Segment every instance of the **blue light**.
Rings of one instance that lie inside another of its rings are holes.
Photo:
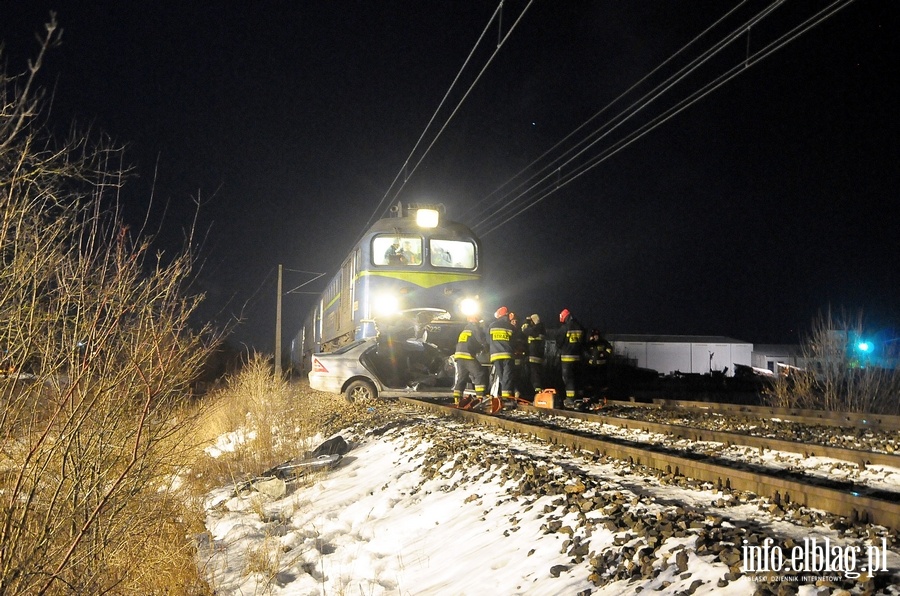
[[[861,341],[857,343],[857,348],[859,351],[868,353],[872,350],[872,346],[869,342],[865,341]]]

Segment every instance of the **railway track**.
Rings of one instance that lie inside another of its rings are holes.
[[[846,517],[852,523],[874,523],[896,530],[900,529],[900,493],[863,486],[849,481],[838,481],[781,470],[757,463],[737,462],[719,456],[687,451],[674,445],[676,438],[733,445],[742,445],[760,450],[788,451],[810,457],[815,455],[849,462],[861,468],[875,464],[900,468],[900,456],[857,449],[838,448],[727,431],[714,431],[678,424],[652,423],[640,420],[563,410],[544,410],[523,406],[493,416],[454,408],[442,400],[404,397],[400,401],[438,414],[534,437],[550,443],[564,446],[576,452],[587,451],[599,456],[628,461],[636,465],[650,467],[668,475],[686,477],[710,483],[720,489],[746,491],[768,498],[779,507],[792,503]],[[650,442],[640,442],[604,434],[601,427],[605,424],[654,433],[663,439]],[[577,419],[588,423],[585,427],[576,429],[566,423],[567,419]],[[746,416],[761,416],[760,412],[744,410]],[[821,425],[823,417],[815,417],[816,423]]]
[[[707,427],[693,426],[676,422],[661,422],[633,416],[634,410],[623,410],[616,406],[593,413],[541,409],[527,406],[520,406],[520,410],[537,415],[553,415],[665,435],[673,439],[722,443],[727,446],[742,445],[763,450],[783,451],[800,454],[806,457],[829,457],[854,463],[860,466],[871,465],[884,465],[900,468],[900,456],[892,452],[836,446],[823,441],[821,434],[797,431],[796,427],[802,423],[795,423],[786,429],[782,428],[771,430],[767,424],[759,425],[760,418],[744,417],[749,421],[739,431],[727,430],[715,430]],[[869,427],[871,443],[885,443],[892,447],[896,440],[896,432]],[[674,420],[679,421],[692,417],[683,411],[670,412]],[[716,426],[727,425],[731,420],[715,419]],[[779,432],[788,438],[778,438]],[[823,425],[817,422],[817,426],[838,426],[834,425]]]
[[[817,425],[843,427],[852,427],[889,430],[900,430],[900,416],[867,413],[833,412],[796,408],[783,408],[711,402],[702,402],[656,398],[651,403],[629,402],[613,402],[635,408],[666,410],[675,410],[683,412],[706,413],[717,413],[727,415],[742,416],[755,419],[774,418],[809,425]]]

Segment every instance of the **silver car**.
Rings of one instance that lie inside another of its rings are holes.
[[[352,342],[333,352],[313,354],[311,362],[311,369],[308,375],[310,387],[317,390],[343,394],[349,402],[380,397],[394,397],[423,391],[448,392],[453,386],[453,367],[449,357],[432,344],[416,339],[396,340],[389,337],[373,337]]]

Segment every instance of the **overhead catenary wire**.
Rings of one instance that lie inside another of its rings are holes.
[[[429,145],[424,153],[416,163],[414,169],[410,174],[412,174],[424,160],[427,154],[447,127],[475,86],[484,74],[491,63],[521,20],[528,8],[534,1],[530,0],[508,32],[498,44],[495,50],[479,72],[475,79],[466,91],[463,97],[457,104]],[[398,190],[397,195],[401,191],[404,185]]]
[[[492,203],[469,215],[472,211],[519,178],[578,133],[620,101],[634,91],[667,65],[687,50],[745,4],[747,0],[743,0],[653,69],[608,103],[559,141],[507,181],[476,204],[462,213],[461,219],[476,219],[487,212],[540,173],[554,167],[552,162],[547,165],[510,191],[498,198]],[[567,153],[575,149],[568,149]]]
[[[526,182],[533,180],[543,172],[552,169],[551,173],[546,175],[511,199],[472,228],[484,235],[508,222],[562,186],[557,183],[551,191],[541,190],[546,193],[531,204],[509,216],[509,210],[515,208],[515,204],[529,199],[540,185],[547,182],[554,175],[558,181],[562,181],[562,168],[570,165],[592,147],[629,121],[728,46],[750,24],[757,24],[785,1],[779,0],[758,13],[722,39],[712,45],[638,99],[626,107],[529,178]],[[655,73],[719,24],[728,16],[734,12],[738,5],[679,50],[649,74]],[[501,214],[507,215],[500,225],[495,225]],[[624,94],[616,98],[613,103],[618,101]],[[640,80],[646,82],[649,75]],[[520,190],[524,182],[514,190]],[[629,90],[635,88],[635,84]]]
[[[380,201],[367,221],[361,233],[362,235],[368,229],[376,218],[381,214],[393,188],[402,175],[408,181],[409,174],[407,170],[410,161],[439,113],[474,55],[492,24],[502,9],[503,0],[501,0],[485,27],[482,31],[432,115],[422,131],[418,139]]]
[[[618,129],[711,59],[730,44],[742,32],[748,23],[757,24],[784,1],[779,0],[739,26],[738,30],[734,31],[712,45],[638,99],[633,102],[563,153],[514,189],[518,191],[526,184],[552,168],[551,172],[509,200],[500,208],[504,211],[497,210],[472,228],[481,231],[486,227],[491,226],[487,233],[499,226],[493,226],[500,213],[507,213],[517,202],[525,200],[542,183],[546,182],[554,175],[558,182],[562,177],[562,168],[569,165],[592,147]],[[622,94],[591,118],[588,122],[614,104],[712,30],[737,9],[739,5],[702,32]],[[506,193],[503,198],[509,197],[514,192]],[[503,223],[510,221],[509,216]],[[519,215],[524,210],[515,212]]]
[[[290,290],[283,292],[285,294],[318,294],[322,292],[298,292],[298,290],[326,275],[326,272],[317,272],[295,269],[284,268],[285,271],[304,274],[312,275],[315,276]]]
[[[373,222],[383,211],[384,206],[395,185],[402,175],[407,180],[409,175],[407,170],[409,162],[416,151],[459,80],[464,71],[483,40],[491,25],[497,17],[503,6],[503,0],[501,0],[485,27],[482,31],[432,115],[392,182],[364,226],[362,233],[370,227]]]
[[[736,65],[649,121],[593,156],[584,163],[563,174],[562,169],[606,137],[608,132],[588,143],[590,139],[608,127],[609,123],[605,124],[577,144],[575,148],[587,143],[577,154],[560,164],[559,158],[538,172],[552,171],[504,204],[501,219],[499,210],[472,227],[482,236],[488,235],[536,205],[632,143],[737,76],[849,5],[856,0],[838,0],[830,4],[789,31],[755,52],[747,55]],[[653,93],[665,86],[670,87],[676,75],[679,81],[691,71],[680,74],[682,69],[637,102],[632,104],[612,120],[621,119],[614,127],[617,128],[659,97],[663,93]],[[760,22],[757,17],[742,25],[716,46],[729,42],[745,34],[750,22]],[[756,16],[767,16],[781,1],[767,8]],[[538,174],[534,174],[528,181],[534,180]],[[572,152],[574,148],[568,150],[563,156]],[[513,180],[521,176],[521,171]],[[516,189],[521,189],[522,183]]]
[[[466,68],[494,22],[498,21],[498,30],[502,31],[499,27],[500,19],[504,2],[501,0],[451,84],[423,130],[419,138],[372,214],[361,231],[357,239],[361,237],[376,219],[386,211],[385,203],[392,204],[402,191],[409,179],[416,171],[461,107],[528,10],[535,0],[529,1],[505,35],[498,37],[497,45],[487,60],[446,119],[441,127],[435,134],[410,171],[409,164],[417,150],[423,142],[428,132]],[[391,197],[391,192],[402,175],[403,181]],[[387,202],[390,195],[392,200]]]

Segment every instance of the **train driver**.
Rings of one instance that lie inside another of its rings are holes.
[[[392,244],[386,251],[384,257],[387,264],[392,265],[402,264],[404,260],[399,240],[395,240]]]
[[[417,265],[420,261],[418,255],[414,252],[410,241],[403,241],[403,247],[401,253],[404,263],[410,265]]]

